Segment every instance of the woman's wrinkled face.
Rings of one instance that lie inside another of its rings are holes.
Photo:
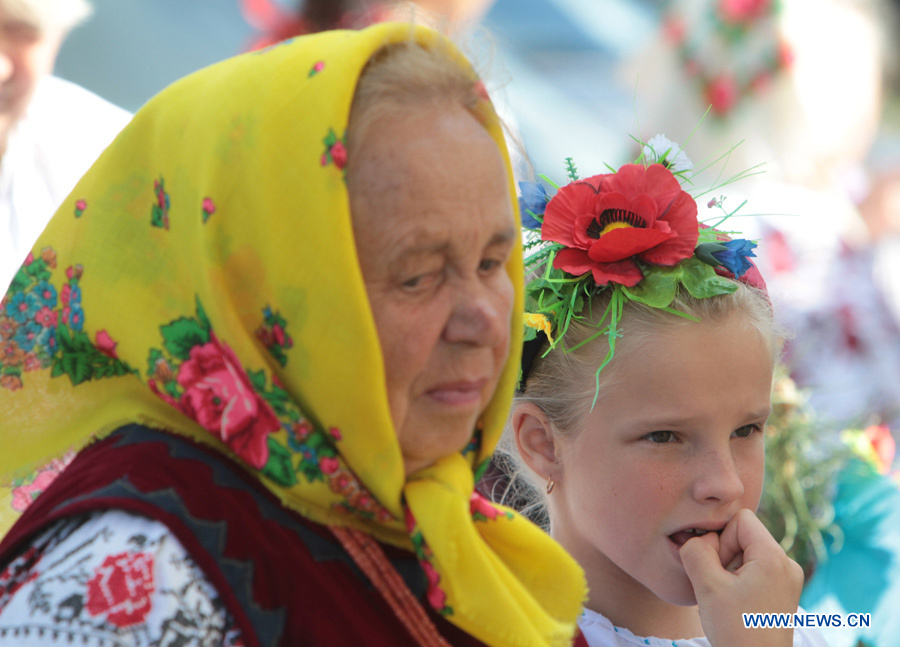
[[[760,499],[764,472],[763,428],[769,415],[773,365],[771,348],[755,330],[732,317],[726,321],[681,325],[661,335],[651,336],[616,359],[622,362],[611,379],[614,388],[599,398],[594,410],[587,414],[572,436],[560,441],[560,477],[550,498],[553,534],[589,573],[589,581],[599,582],[638,604],[657,598],[676,605],[695,605],[694,591],[680,560],[679,549],[693,534],[721,531],[740,509],[756,510]]]
[[[518,240],[505,167],[496,143],[474,117],[460,106],[412,109],[402,117],[384,117],[370,127],[348,167],[348,185],[358,255],[383,354],[388,400],[407,475],[429,465],[444,456],[462,450],[469,440],[478,419],[492,397],[508,353],[513,287],[504,266]]]

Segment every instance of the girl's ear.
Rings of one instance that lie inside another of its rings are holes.
[[[559,480],[558,450],[556,440],[552,432],[552,427],[544,411],[535,404],[528,402],[521,402],[513,408],[511,421],[517,447],[520,455],[527,466],[536,474],[544,480],[550,479]]]

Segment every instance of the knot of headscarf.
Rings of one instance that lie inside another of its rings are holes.
[[[408,25],[384,24],[357,32],[332,32],[299,38],[216,64],[178,81],[149,102],[78,184],[29,255],[0,304],[0,408],[3,412],[0,517],[7,525],[71,452],[131,421],[166,428],[212,446],[238,460],[290,508],[318,522],[351,527],[417,553],[429,578],[428,601],[449,620],[489,645],[564,645],[569,641],[584,592],[581,570],[547,535],[513,512],[490,504],[474,492],[475,472],[487,461],[504,424],[518,370],[518,354],[507,363],[498,391],[465,449],[406,479],[386,397],[383,361],[356,254],[345,179],[345,133],[355,86],[367,61],[386,44],[413,40],[423,47],[445,47],[469,70],[467,61],[436,32]],[[521,293],[521,257],[515,256],[507,269]],[[501,129],[493,116],[486,127],[506,155]]]

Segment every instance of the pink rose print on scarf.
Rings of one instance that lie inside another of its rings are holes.
[[[311,68],[308,74],[308,78],[311,78],[321,72],[325,67],[325,62],[320,60],[315,63]]]
[[[339,138],[333,129],[329,129],[328,133],[324,139],[325,151],[322,155],[320,162],[323,167],[333,163],[338,169],[343,170],[347,161],[346,136]]]
[[[164,180],[161,176],[158,180],[154,180],[154,189],[155,201],[151,208],[151,226],[158,227],[169,230],[169,211],[171,204],[169,195],[165,190]]]
[[[269,405],[257,394],[232,349],[211,333],[209,343],[190,349],[190,358],[181,365],[177,381],[185,389],[179,403],[182,410],[206,429],[216,434],[240,457],[253,467],[260,469],[266,464],[268,457],[267,437],[269,433],[276,431],[280,428],[280,423]]]
[[[202,222],[206,223],[209,218],[216,210],[216,206],[212,199],[208,197],[203,199],[201,207],[202,213]]]
[[[95,345],[100,352],[113,359],[117,359],[117,355],[116,350],[117,342],[113,340],[105,329],[98,331],[95,335]]]
[[[434,557],[432,551],[425,541],[424,537],[408,507],[404,504],[404,514],[407,530],[413,543],[413,547],[428,581],[427,598],[432,607],[443,616],[449,616],[453,614],[453,609],[447,603],[446,593],[440,586],[440,575],[435,568],[433,562]]]
[[[87,202],[83,199],[76,200],[74,212],[76,218],[81,217],[82,213],[86,210],[87,206]]]
[[[57,477],[74,458],[74,452],[70,452],[59,459],[55,459],[40,469],[31,477],[13,482],[12,500],[11,504],[13,509],[18,512],[24,512],[39,495],[46,490]]]
[[[270,458],[269,434],[280,429],[281,424],[272,407],[258,392],[265,384],[265,376],[261,372],[251,375],[246,372],[233,350],[213,333],[206,314],[198,299],[196,318],[183,317],[160,327],[165,349],[171,357],[167,358],[160,349],[151,349],[148,361],[148,386],[156,394],[222,440],[247,464],[261,470]]]
[[[513,518],[512,513],[501,510],[497,508],[483,496],[474,490],[470,498],[470,513],[474,521],[492,521],[501,518]]]
[[[151,595],[155,589],[153,574],[153,556],[147,553],[126,553],[108,556],[95,571],[88,583],[86,607],[89,613],[94,616],[105,615],[107,623],[120,628],[129,627],[144,621],[152,606]]]

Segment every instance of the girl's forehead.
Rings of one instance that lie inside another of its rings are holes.
[[[601,393],[594,408],[585,418],[586,425],[600,420],[675,424],[680,422],[686,425],[720,417],[724,414],[731,417],[767,415],[774,367],[771,350],[761,335],[748,333],[747,326],[688,324],[673,326],[661,335],[634,336],[604,371]]]

